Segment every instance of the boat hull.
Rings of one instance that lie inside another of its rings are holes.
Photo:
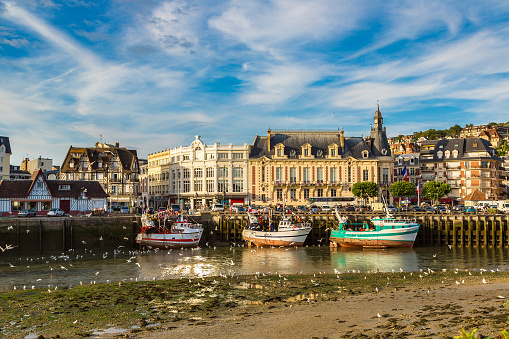
[[[252,244],[256,246],[282,246],[286,247],[293,246],[302,246],[307,237],[311,230],[311,227],[305,227],[305,228],[293,230],[284,231],[280,232],[276,231],[271,232],[254,230],[244,229],[242,233],[243,240],[245,240],[248,244],[248,245]]]
[[[163,249],[176,248],[184,248],[197,247],[199,243],[201,238],[202,232],[183,234],[150,234],[142,233],[138,234],[136,241],[140,246],[144,246],[150,249],[155,248]]]
[[[331,231],[330,240],[342,247],[378,248],[412,248],[419,229],[419,225],[397,229],[387,229],[379,231],[365,231],[361,232],[355,231],[335,230]]]

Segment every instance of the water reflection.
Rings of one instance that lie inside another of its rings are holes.
[[[322,272],[332,273],[336,270],[343,272],[354,270],[364,272],[372,271],[389,272],[393,270],[416,271],[420,269],[474,270],[478,269],[509,270],[509,250],[500,248],[451,248],[446,247],[421,247],[410,249],[371,250],[333,249],[325,247],[271,248],[226,247],[144,252],[86,253],[78,254],[72,253],[43,257],[26,257],[0,256],[0,290],[12,290],[14,286],[18,288],[50,288],[75,286],[81,284],[145,280],[204,277],[205,276],[234,275],[262,273],[296,274],[297,273],[310,274]]]

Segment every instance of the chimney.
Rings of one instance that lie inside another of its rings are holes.
[[[115,142],[115,147],[118,148],[119,148],[119,142]]]
[[[271,135],[271,131],[269,126],[269,129],[267,131],[267,149],[270,155],[271,147],[270,141]]]
[[[340,144],[342,151],[343,153],[344,151],[345,143],[344,134],[344,130],[341,130],[340,133]]]

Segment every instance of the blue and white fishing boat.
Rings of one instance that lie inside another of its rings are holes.
[[[377,217],[372,219],[370,223],[349,223],[346,217],[341,217],[336,210],[336,216],[339,222],[338,230],[332,229],[330,237],[330,241],[342,247],[379,248],[412,248],[420,226],[415,220],[395,218],[388,213],[385,217]]]
[[[246,242],[248,246],[254,245],[257,246],[282,246],[286,247],[291,246],[302,246],[312,228],[309,223],[296,221],[296,222],[292,221],[291,217],[282,216],[284,217],[279,221],[277,230],[274,230],[271,224],[268,225],[268,230],[263,229],[267,226],[260,224],[257,217],[248,213],[249,221],[242,233],[242,237]]]

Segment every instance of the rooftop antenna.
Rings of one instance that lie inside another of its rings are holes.
[[[100,136],[100,141],[102,144],[102,133]]]

